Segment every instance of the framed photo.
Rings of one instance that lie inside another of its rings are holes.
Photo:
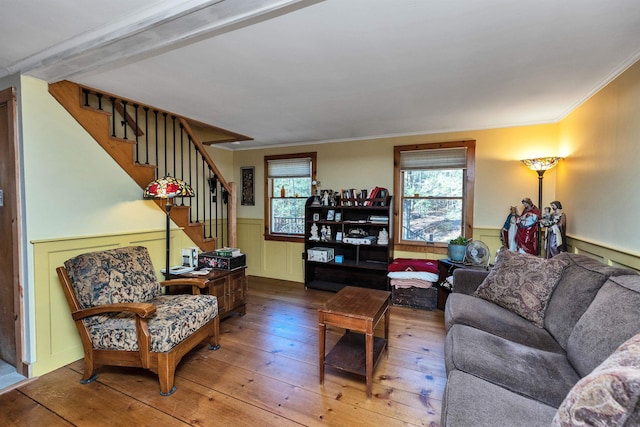
[[[255,204],[254,179],[254,172],[255,170],[253,166],[249,167],[241,167],[242,194],[241,199],[241,205],[254,206]]]
[[[314,213],[313,216],[313,221],[319,221],[320,217],[319,213]]]
[[[343,232],[337,232],[336,235],[336,241],[340,241],[340,243],[343,239]]]
[[[335,210],[333,209],[331,209],[327,211],[327,216],[326,220],[329,221],[333,221],[334,219],[335,214]]]
[[[336,212],[335,215],[335,220],[336,222],[341,221],[341,212]]]

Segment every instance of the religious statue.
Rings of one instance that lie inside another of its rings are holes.
[[[530,198],[524,198],[522,201],[524,207],[522,212],[517,220],[518,227],[516,235],[516,240],[518,251],[522,253],[526,253],[538,256],[538,225],[540,218],[540,211],[533,203]]]
[[[311,228],[311,235],[309,239],[309,240],[314,241],[319,241],[320,239],[320,237],[318,235],[318,227],[316,223],[313,223],[312,227]]]
[[[387,228],[383,228],[379,233],[377,240],[377,243],[381,245],[387,245],[389,242],[389,234],[386,229]]]
[[[545,223],[541,224],[546,227],[545,237],[546,235],[545,250],[545,257],[550,258],[562,252],[567,252],[566,241],[566,216],[562,211],[562,204],[558,201],[552,201],[550,210],[551,212],[549,219]]]
[[[516,236],[518,227],[517,222],[519,217],[516,206],[511,206],[509,215],[508,215],[502,228],[500,237],[502,242],[503,246],[509,250],[514,251],[518,251],[518,246],[516,240]]]

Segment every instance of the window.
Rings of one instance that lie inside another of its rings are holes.
[[[316,153],[301,153],[296,154],[273,156],[265,156],[265,238],[272,240],[300,240],[304,238],[304,226],[305,204],[307,200],[312,194],[316,168]]]
[[[432,246],[445,248],[449,240],[460,236],[471,237],[473,228],[472,218],[473,206],[475,141],[452,142],[394,147],[394,191],[396,195],[395,209],[399,214],[396,220],[396,241],[400,249],[415,250],[416,246]]]

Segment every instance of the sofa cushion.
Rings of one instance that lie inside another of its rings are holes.
[[[156,311],[148,319],[148,327],[151,339],[150,348],[152,352],[166,352],[170,350],[215,317],[218,313],[217,297],[208,295],[162,295],[148,302],[156,306]],[[135,315],[128,313],[115,313],[94,316],[84,319],[94,348],[98,349],[136,351],[139,349],[136,327]]]
[[[64,264],[70,278],[79,302],[82,308],[86,308],[108,304],[115,303],[146,302],[161,294],[161,289],[154,270],[147,248],[140,246],[134,246],[82,254],[68,260]]]
[[[585,376],[591,372],[619,347],[625,341],[640,332],[640,275],[612,277],[603,285],[591,304],[577,323],[568,339],[567,356],[581,376]]]
[[[441,427],[492,427],[509,425],[510,427],[521,426],[525,427],[549,426],[556,412],[555,408],[509,391],[496,385],[461,371],[452,371],[448,377],[442,406]]]
[[[638,425],[640,421],[640,334],[632,337],[624,343],[610,356],[591,373],[579,381],[569,393],[559,408],[553,420],[553,426],[596,425],[609,426]]]
[[[538,327],[528,320],[494,303],[479,298],[464,294],[452,293],[447,299],[445,310],[445,326],[447,331],[455,324],[462,324],[476,328],[515,342],[539,349],[564,354],[564,350],[547,330]]]
[[[568,339],[575,325],[593,300],[597,292],[610,276],[631,275],[636,273],[632,270],[609,266],[595,259],[584,255],[564,252],[554,258],[565,260],[569,263],[555,289],[548,303],[544,324],[546,328],[562,347],[566,349]]]
[[[544,327],[544,317],[547,304],[552,292],[562,275],[564,269],[568,264],[566,260],[552,258],[548,260],[529,255],[505,250],[500,253],[495,265],[483,282],[476,291],[474,295],[495,303],[533,322],[540,328]]]
[[[518,394],[557,408],[574,385],[579,381],[580,377],[568,361],[565,355],[537,349],[513,342],[465,325],[454,325],[447,334],[445,342],[445,366],[448,373],[459,370],[483,379]]]

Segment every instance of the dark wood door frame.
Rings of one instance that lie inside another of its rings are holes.
[[[17,371],[23,375],[28,377],[28,365],[24,363],[23,352],[24,324],[21,250],[22,240],[20,214],[20,172],[16,129],[17,125],[16,95],[14,87],[0,91],[0,187],[2,199],[0,206],[0,233],[3,237],[0,241],[0,250],[2,254],[0,258],[0,300],[3,304],[0,308],[0,357],[5,361],[15,366]]]

